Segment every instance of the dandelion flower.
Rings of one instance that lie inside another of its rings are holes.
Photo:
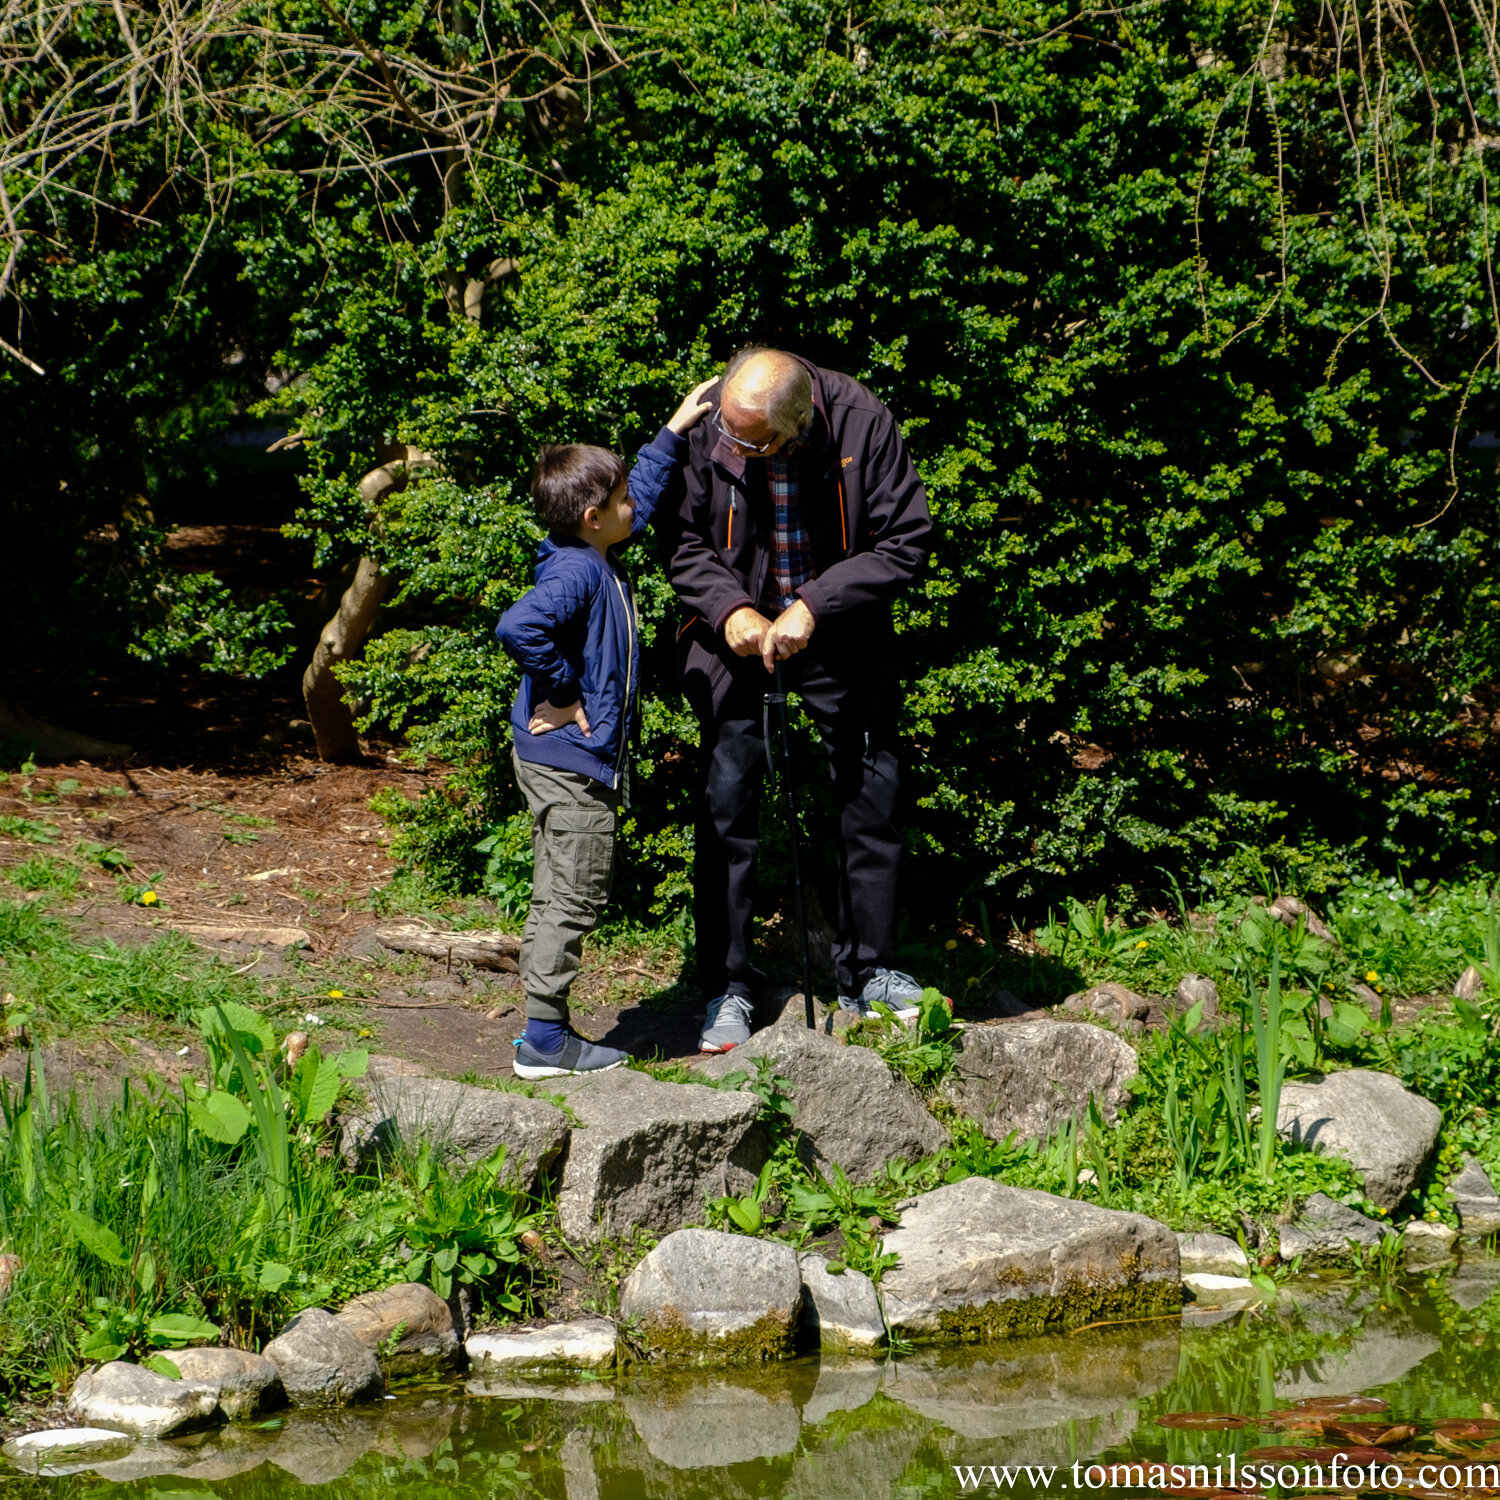
[[[951,938],[946,941],[944,946],[947,951],[952,951],[956,949],[957,945],[956,939]]]
[[[159,899],[157,893],[151,889],[143,892],[140,898],[141,904],[147,906],[157,904]]]
[[[1144,939],[1137,941],[1135,946],[1138,951],[1143,950],[1149,947],[1149,942]]]
[[[328,998],[339,999],[344,998],[344,991],[337,989],[331,989],[327,992]]]
[[[1378,983],[1380,978],[1378,972],[1372,969],[1366,972],[1365,976],[1365,982],[1372,985]]]

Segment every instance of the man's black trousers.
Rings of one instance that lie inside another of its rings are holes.
[[[782,664],[782,681],[799,699],[820,732],[831,774],[838,870],[832,957],[840,995],[857,996],[878,966],[889,966],[893,952],[900,842],[894,823],[899,782],[895,737],[895,679],[890,668],[890,630],[852,631],[833,623],[817,627],[807,649]],[[751,944],[760,797],[765,773],[764,698],[776,682],[759,657],[737,658],[725,696],[701,727],[705,775],[696,828],[695,914],[698,975],[704,997],[751,993]],[[775,752],[781,756],[777,712],[773,705],[771,722]]]

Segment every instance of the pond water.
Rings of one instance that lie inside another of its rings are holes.
[[[1302,1278],[1268,1308],[1240,1313],[1194,1310],[1173,1319],[954,1351],[918,1351],[881,1363],[802,1360],[766,1371],[679,1375],[647,1370],[620,1379],[547,1386],[479,1379],[406,1387],[395,1401],[324,1416],[289,1415],[271,1426],[232,1429],[178,1444],[140,1444],[128,1457],[52,1478],[0,1477],[0,1496],[51,1500],[104,1493],[170,1500],[210,1494],[236,1500],[283,1500],[315,1491],[342,1497],[542,1496],[565,1500],[913,1497],[964,1493],[1141,1495],[1152,1487],[1126,1472],[1115,1485],[1072,1464],[1226,1464],[1266,1445],[1338,1441],[1257,1424],[1226,1430],[1161,1426],[1158,1418],[1193,1411],[1261,1415],[1307,1399],[1370,1394],[1390,1404],[1376,1425],[1411,1420],[1419,1433],[1406,1447],[1449,1454],[1430,1429],[1436,1419],[1489,1416],[1500,1395],[1500,1260],[1485,1258],[1385,1283]],[[1049,1480],[1038,1471],[1006,1483],[986,1465],[1060,1466]]]

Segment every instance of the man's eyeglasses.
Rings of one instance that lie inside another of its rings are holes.
[[[715,411],[712,418],[713,424],[717,432],[737,447],[752,455],[765,455],[780,439],[781,434],[774,434],[764,443],[754,444],[737,436],[725,427],[720,411]]]

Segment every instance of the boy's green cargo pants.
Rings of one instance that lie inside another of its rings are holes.
[[[532,813],[533,895],[522,938],[520,970],[528,1018],[568,1024],[568,992],[580,965],[582,939],[597,926],[611,888],[620,793],[585,775],[522,760],[512,752],[516,778]]]

